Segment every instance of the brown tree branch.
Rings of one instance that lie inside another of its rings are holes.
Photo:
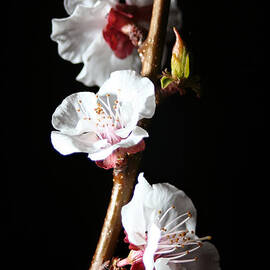
[[[150,26],[149,32],[147,38],[139,49],[139,54],[141,58],[142,66],[141,75],[149,77],[154,83],[157,79],[157,75],[161,74],[161,62],[166,34],[167,28],[168,16],[170,4],[170,0],[155,0],[153,4],[152,16]]]
[[[134,155],[129,156],[127,162],[126,166],[118,169],[114,169],[113,176],[113,187],[112,191],[111,198],[100,236],[99,240],[91,265],[90,270],[98,270],[105,261],[109,260],[113,257],[115,249],[122,226],[121,225],[121,210],[122,206],[126,204],[129,200],[131,196],[136,178],[138,173],[139,164],[142,156],[141,152]]]
[[[121,225],[121,209],[130,199],[138,173],[142,153],[141,152],[127,157],[127,162],[125,166],[114,170],[113,175],[113,186],[110,203],[107,212],[96,250],[89,270],[100,270],[103,263],[112,258],[114,254],[114,252],[122,226]],[[149,32],[147,38],[139,50],[139,52],[142,62],[142,66],[141,75],[149,77],[156,85],[158,76],[160,74],[161,62],[166,32],[168,17],[168,13],[170,5],[170,0],[154,0],[151,20]],[[139,122],[142,127],[147,128],[149,121],[143,120]]]

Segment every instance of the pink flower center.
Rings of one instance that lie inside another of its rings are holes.
[[[117,4],[115,8],[111,8],[111,9],[108,15],[106,27],[103,30],[103,36],[105,40],[110,47],[118,58],[123,59],[130,55],[137,43],[138,35],[142,35],[138,29],[138,24],[142,22],[149,22],[151,17],[152,5],[143,7],[138,7],[130,5],[122,4]]]
[[[98,97],[97,103],[97,107],[94,109],[97,115],[96,122],[96,134],[100,140],[106,139],[108,144],[112,145],[116,144],[125,139],[117,135],[116,131],[125,127],[127,125],[123,119],[121,105],[116,96],[112,96],[108,93],[105,97],[103,96]],[[123,148],[119,147],[111,154],[105,159],[100,161],[96,161],[97,165],[105,169],[110,169],[124,164],[124,154],[133,154],[144,150],[145,144],[142,139],[138,144],[127,148]]]
[[[96,126],[96,132],[97,136],[101,139],[106,139],[109,144],[113,145],[121,141],[123,139],[119,136],[115,134],[117,130],[125,127],[125,125],[122,120],[121,117],[121,107],[118,100],[116,98],[113,102],[110,94],[107,94],[105,100],[103,97],[99,97],[97,104],[97,107],[94,109],[97,115]]]

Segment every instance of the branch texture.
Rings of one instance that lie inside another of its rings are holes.
[[[142,156],[142,152],[129,156],[125,167],[118,169],[114,169],[113,176],[113,187],[111,195],[111,198],[100,236],[99,240],[91,265],[90,270],[96,270],[100,269],[101,265],[105,262],[113,257],[116,246],[120,232],[122,228],[121,221],[121,210],[122,206],[126,204],[129,200],[132,194],[133,189],[136,178],[138,173],[139,165]]]

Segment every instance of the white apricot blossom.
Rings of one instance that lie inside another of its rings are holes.
[[[154,84],[147,78],[139,75],[134,71],[126,70],[112,72],[110,77],[101,87],[97,94],[90,92],[81,92],[70,95],[57,107],[52,117],[52,126],[59,131],[52,131],[51,136],[51,140],[53,145],[61,154],[66,155],[77,152],[87,152],[90,159],[96,161],[97,165],[106,169],[113,168],[120,165],[125,154],[133,154],[144,149],[145,146],[143,138],[148,137],[148,133],[142,128],[136,125],[141,118],[151,118],[155,111],[155,103]]]
[[[126,235],[125,242],[129,243],[131,251],[128,257],[118,262],[119,267],[131,264],[131,270],[154,270],[173,270],[177,269],[186,270],[220,270],[219,263],[219,256],[215,247],[208,242],[201,242],[204,240],[209,240],[211,237],[206,237],[198,238],[195,233],[196,229],[196,210],[190,198],[182,191],[167,183],[150,185],[141,173],[138,177],[138,183],[135,188],[134,194],[132,200],[122,208],[122,222]]]
[[[88,86],[96,85],[101,86],[113,71],[131,69],[139,72],[141,67],[140,59],[136,47],[138,42],[137,38],[142,38],[140,30],[147,32],[151,16],[152,4],[153,0],[127,0],[125,5],[116,0],[64,0],[64,6],[66,11],[70,16],[66,18],[52,20],[52,30],[51,39],[58,43],[58,53],[62,58],[75,64],[79,63],[83,63],[83,67],[76,79]],[[179,20],[180,16],[175,0],[173,0],[171,6],[171,15],[169,19],[175,26],[180,24]]]

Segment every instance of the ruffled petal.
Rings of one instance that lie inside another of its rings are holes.
[[[52,124],[54,128],[66,134],[73,135],[77,135],[86,132],[93,131],[93,124],[90,120],[95,120],[96,116],[94,109],[97,104],[97,99],[94,93],[90,92],[80,92],[73,94],[64,99],[62,103],[57,107],[52,117]],[[83,124],[79,122],[85,118],[88,120]]]
[[[70,17],[61,19],[52,19],[52,30],[51,39],[58,43],[58,50],[59,54],[63,59],[71,61],[73,63],[79,63],[83,61],[83,56],[91,44],[97,37],[102,31],[106,24],[106,14],[110,11],[111,6],[108,2],[104,1],[100,1],[93,7],[89,7],[82,5],[77,5],[76,8]]]
[[[155,91],[154,84],[148,78],[140,76],[139,74],[132,70],[122,70],[120,71],[116,71],[111,73],[110,77],[102,86],[99,91],[99,95],[104,95],[102,94],[109,93],[116,94],[119,100],[122,104],[126,104],[130,106],[130,112],[139,114],[139,119],[144,118],[150,118],[154,115],[156,105],[155,100]]]
[[[66,12],[70,15],[72,14],[78,5],[83,5],[88,7],[92,7],[100,0],[64,0],[64,5]]]
[[[59,152],[64,155],[66,155],[78,152],[82,152],[87,153],[95,151],[97,151],[102,147],[107,144],[107,140],[99,140],[96,135],[95,133],[90,133],[79,135],[73,135],[75,136],[68,135],[55,131],[54,130],[51,134],[51,141],[55,149]]]
[[[111,72],[118,70],[132,69],[138,72],[140,71],[141,65],[140,59],[137,52],[135,51],[130,55],[124,59],[117,58],[113,52],[105,41],[100,30],[94,41],[83,56],[83,60],[84,66],[80,73],[76,79],[81,82],[88,86],[99,85],[97,86],[102,86],[105,81],[110,77]],[[110,87],[106,89],[110,91]]]

